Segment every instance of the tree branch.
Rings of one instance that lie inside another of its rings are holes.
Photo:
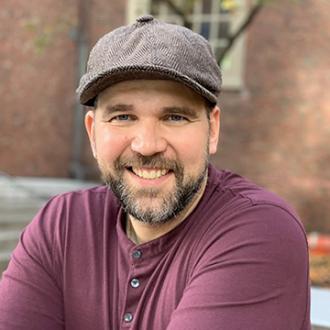
[[[188,27],[186,28],[191,28],[192,25],[190,20],[188,18],[185,12],[180,8],[171,0],[159,0],[162,2],[166,3],[171,10],[177,15],[181,17],[182,19],[183,26]]]
[[[247,28],[253,21],[258,13],[259,13],[263,6],[262,2],[257,3],[259,4],[254,5],[254,6],[249,13],[246,19],[245,20],[233,35],[229,36],[227,40],[228,42],[226,46],[222,51],[218,59],[218,63],[221,64],[221,63],[234,44],[238,38]]]

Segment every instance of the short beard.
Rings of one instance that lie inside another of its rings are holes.
[[[140,155],[137,155],[134,160],[118,159],[115,163],[115,173],[111,175],[110,171],[106,171],[101,169],[103,180],[121,202],[125,211],[136,219],[144,223],[155,225],[164,224],[177,217],[192,201],[197,192],[200,190],[207,174],[208,159],[206,159],[202,169],[199,173],[197,177],[188,177],[184,183],[184,170],[182,166],[176,162],[167,160],[159,156],[152,156],[148,157]],[[130,189],[125,183],[123,179],[125,168],[132,167],[141,167],[146,165],[155,167],[168,169],[172,171],[175,177],[175,187],[174,191],[169,193],[163,197],[161,205],[157,208],[145,206],[143,208],[137,198],[145,196],[149,198],[157,198],[159,192],[152,188],[141,190],[137,192]]]

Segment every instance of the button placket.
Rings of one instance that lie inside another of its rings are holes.
[[[134,262],[138,262],[142,257],[142,251],[138,249],[137,249],[132,252],[132,257],[134,261]],[[130,282],[130,286],[133,288],[138,288],[140,285],[140,280],[138,278],[134,277],[133,277]]]
[[[142,260],[143,253],[140,249],[136,249],[130,252],[132,264],[131,262],[131,270],[129,276],[130,277],[128,282],[125,312],[123,316],[122,322],[127,325],[133,322],[136,305],[140,296],[138,288],[142,287],[141,286],[141,281],[138,277],[134,270],[137,265],[139,265]]]

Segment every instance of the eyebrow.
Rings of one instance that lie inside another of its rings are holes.
[[[116,104],[114,105],[110,105],[106,106],[104,114],[110,114],[114,113],[119,112],[133,111],[134,108],[133,105],[125,104]]]
[[[171,106],[169,107],[164,107],[163,110],[163,114],[178,114],[187,116],[192,118],[196,118],[198,117],[198,113],[195,109],[188,107],[182,106],[184,107],[176,106]]]

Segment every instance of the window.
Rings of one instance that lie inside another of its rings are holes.
[[[175,0],[172,1],[180,11],[184,12],[191,29],[208,39],[218,59],[221,50],[227,46],[227,37],[233,33],[240,25],[244,19],[247,12],[246,0],[234,0],[226,2],[232,5],[225,7],[221,4],[221,0],[197,0],[193,1]],[[243,33],[235,43],[231,50],[222,62],[223,84],[223,89],[234,90],[240,90],[243,86],[243,79],[245,38]],[[167,4],[166,1],[158,0],[128,0],[128,22],[131,23],[139,16],[146,14],[151,14],[155,17],[170,23],[184,25],[184,21],[183,17]]]

